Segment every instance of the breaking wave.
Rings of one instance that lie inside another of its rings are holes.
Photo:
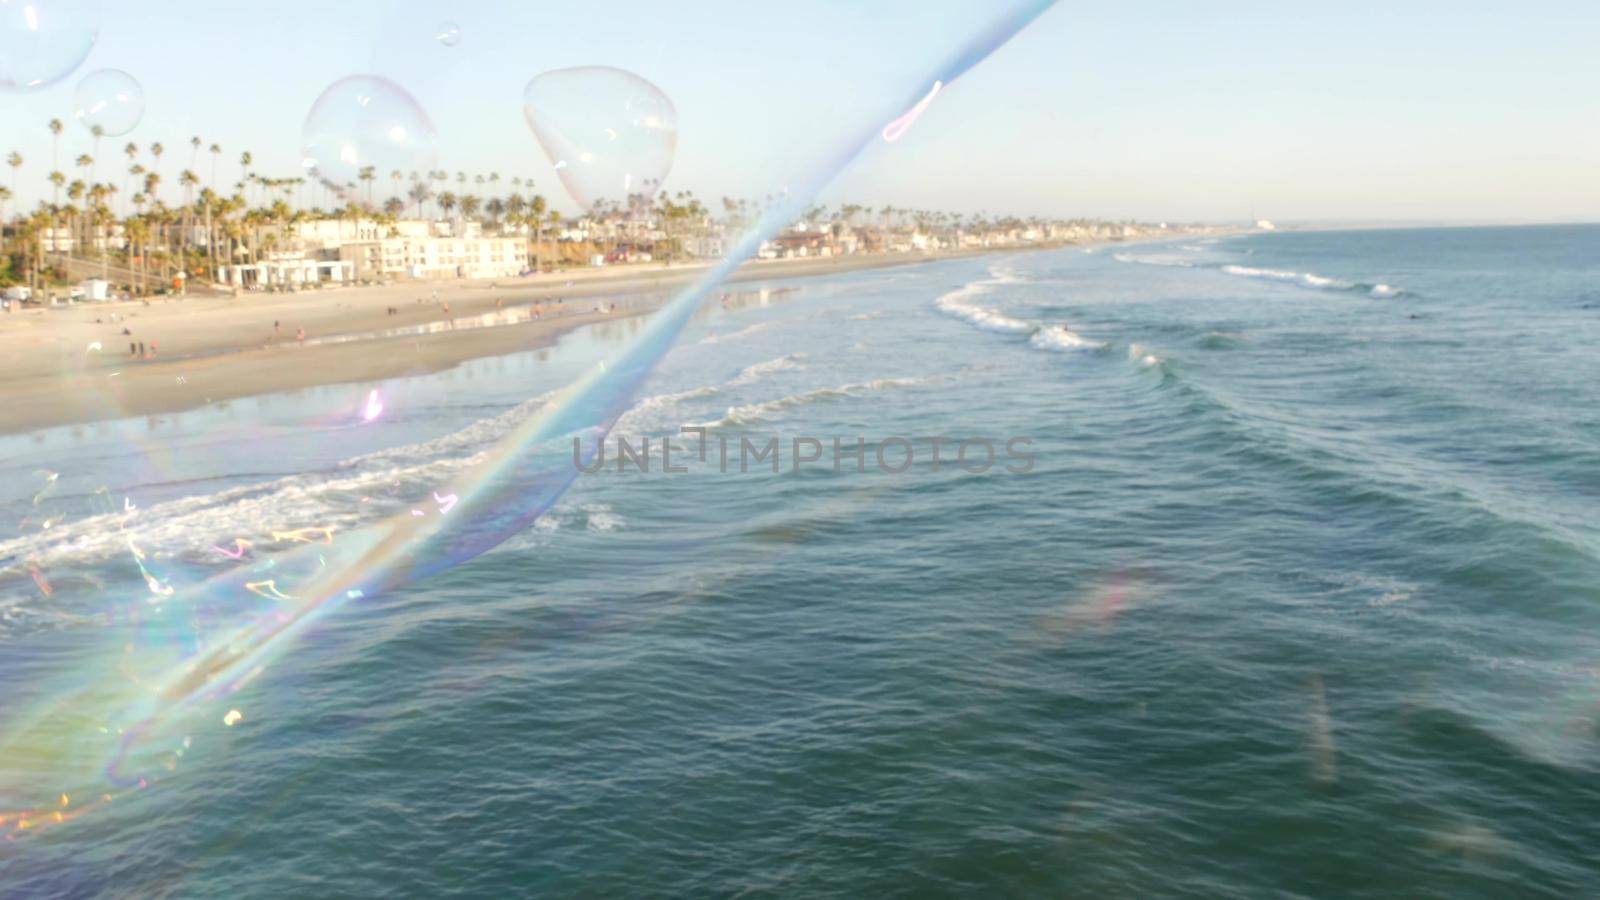
[[[889,378],[828,388],[822,388],[762,402],[730,407],[722,417],[708,422],[686,423],[685,427],[714,429],[752,424],[769,419],[775,414],[793,408],[855,397],[871,392],[912,387],[931,382],[934,378]]]
[[[47,567],[70,557],[73,562],[102,562],[119,557],[131,557],[130,542],[154,558],[230,563],[214,546],[233,551],[239,538],[264,550],[279,549],[271,533],[306,528],[348,530],[417,505],[433,504],[432,491],[462,470],[481,461],[497,440],[552,400],[557,392],[548,392],[438,438],[349,457],[326,468],[129,509],[119,508],[55,525],[52,529],[0,541],[0,579],[25,578],[28,565]],[[619,422],[618,427],[640,431],[676,423],[673,411],[684,402],[709,397],[730,388],[751,385],[774,373],[803,368],[802,354],[792,354],[746,367],[725,383],[654,395],[639,400]],[[879,383],[841,388],[848,392]]]
[[[1352,281],[1307,272],[1232,264],[1214,267],[1227,275],[1295,284],[1306,288],[1332,291],[1365,293],[1376,299],[1387,299],[1403,295],[1405,291],[1389,284]],[[1172,268],[1214,268],[1205,264],[1169,255],[1118,252],[1111,255],[1115,260],[1123,263]],[[1203,252],[1208,247],[1191,244],[1179,246],[1182,251]]]
[[[1222,272],[1234,276],[1291,283],[1307,288],[1332,291],[1365,293],[1377,299],[1386,299],[1404,294],[1403,290],[1387,284],[1356,282],[1310,273],[1287,270],[1244,266],[1231,264],[1220,267]]]
[[[1104,344],[1084,338],[1063,325],[1043,324],[1014,317],[994,308],[973,303],[974,298],[991,293],[996,287],[1025,282],[1024,278],[1008,273],[991,269],[992,278],[973,282],[939,297],[934,303],[935,308],[948,315],[966,322],[980,329],[1005,334],[1027,335],[1029,345],[1036,349],[1057,352],[1103,348]]]
[[[1029,341],[1030,346],[1038,349],[1056,352],[1102,349],[1105,345],[1085,338],[1062,325],[1049,325],[1036,328],[1031,335]]]

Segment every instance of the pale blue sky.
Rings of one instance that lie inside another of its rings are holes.
[[[1068,0],[939,97],[904,141],[873,152],[823,200],[1030,214],[1217,220],[1257,214],[1284,219],[1539,221],[1600,219],[1600,4],[1589,0],[1505,2],[1180,2],[1081,3]],[[227,177],[236,180],[238,151],[249,148],[265,173],[295,174],[301,120],[325,85],[352,72],[378,71],[409,87],[439,126],[442,168],[533,176],[540,191],[567,206],[558,181],[521,120],[520,93],[528,78],[548,68],[605,63],[633,70],[663,87],[680,111],[680,148],[669,189],[691,188],[707,199],[771,192],[888,96],[900,97],[1003,0],[678,0],[611,0],[604,4],[479,0],[450,3],[376,0],[241,2],[219,0],[108,1],[101,41],[78,74],[104,67],[125,68],[144,83],[150,108],[138,131],[108,144],[165,142],[169,186],[195,134],[224,145]],[[49,158],[48,118],[68,120],[64,157],[87,148],[87,135],[69,118],[74,77],[35,95],[0,95],[0,151],[24,153],[23,199],[34,200]],[[453,50],[432,42],[433,25],[446,18],[460,23],[465,39]]]

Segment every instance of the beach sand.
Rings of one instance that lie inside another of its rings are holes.
[[[658,307],[668,292],[686,285],[706,270],[706,264],[594,269],[498,281],[407,282],[394,285],[216,297],[87,304],[0,314],[0,435],[56,426],[182,411],[218,401],[329,384],[374,381],[441,370],[467,360],[547,346],[569,330],[611,317],[646,313]],[[778,279],[918,263],[972,254],[966,252],[931,255],[870,255],[747,263],[729,282]],[[144,342],[145,358],[130,354],[130,343]]]

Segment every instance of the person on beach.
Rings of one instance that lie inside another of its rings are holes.
[[[297,342],[304,342],[306,335],[303,326],[297,328],[296,338]]]
[[[145,349],[145,344],[141,340],[138,344],[138,356],[141,358],[148,358]]]

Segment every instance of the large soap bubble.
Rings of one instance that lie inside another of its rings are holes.
[[[101,18],[101,0],[0,0],[0,91],[29,91],[48,86],[68,76],[80,66],[96,42]]]
[[[677,140],[677,114],[672,102],[658,87],[636,75],[616,68],[595,66],[552,70],[531,79],[524,91],[524,116],[574,201],[586,209],[603,202],[624,203],[651,198],[672,168]]]
[[[388,179],[392,171],[417,172],[434,170],[437,162],[437,136],[429,117],[407,91],[389,80],[375,75],[352,75],[332,84],[315,102],[303,125],[303,165],[321,182],[347,201],[371,200],[376,181]]]
[[[441,23],[435,27],[435,39],[445,47],[456,47],[461,41],[461,29],[456,23],[447,21]]]
[[[107,136],[120,136],[132,131],[142,119],[145,107],[144,92],[139,82],[126,72],[114,69],[103,69],[86,75],[77,85],[74,95],[74,117],[92,132],[98,128],[100,134]]]

